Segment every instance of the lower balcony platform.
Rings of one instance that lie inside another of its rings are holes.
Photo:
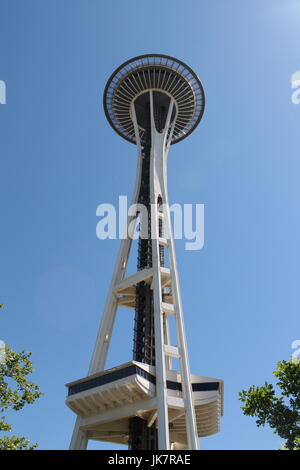
[[[81,428],[86,431],[89,439],[128,445],[129,423],[130,418],[137,416],[147,421],[149,426],[155,425],[157,416],[156,385],[155,367],[134,361],[132,361],[102,372],[67,384],[68,394],[66,401],[67,406],[81,418]],[[191,374],[191,379],[196,416],[198,436],[203,437],[217,433],[220,429],[220,418],[223,414],[223,381],[215,379]],[[173,444],[173,449],[186,449],[187,439],[185,421],[185,413],[180,374],[173,370],[167,372],[167,383],[170,439]]]

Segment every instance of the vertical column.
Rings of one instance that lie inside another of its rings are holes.
[[[130,224],[134,218],[133,216],[128,216],[125,236],[127,237],[122,240],[116,262],[112,279],[107,297],[105,306],[98,334],[89,369],[89,375],[102,371],[104,368],[110,342],[117,309],[117,299],[113,292],[116,285],[124,278],[130,251],[132,240],[128,233]],[[138,146],[137,175],[135,188],[131,204],[133,205],[137,203],[141,180],[141,150]]]
[[[169,434],[168,411],[167,389],[166,378],[166,364],[164,352],[164,327],[162,305],[162,293],[160,263],[159,230],[158,199],[160,194],[159,181],[157,175],[157,164],[163,161],[163,146],[161,145],[164,139],[163,134],[159,134],[156,130],[154,114],[153,92],[150,90],[150,108],[151,130],[151,170],[150,174],[151,194],[151,217],[152,225],[151,229],[152,243],[153,276],[154,308],[155,342],[156,364],[156,381],[157,403],[158,435],[158,445],[160,450],[168,450],[170,446]]]
[[[164,345],[165,341],[164,326],[162,306],[162,297],[161,278],[158,236],[158,217],[157,204],[152,204],[152,211],[152,227],[156,235],[152,240],[153,272],[154,312],[155,338],[156,364],[156,379],[158,423],[158,441],[159,449],[168,450],[170,445],[169,436],[168,411],[166,375],[166,363],[164,353]]]
[[[81,418],[77,416],[73,432],[69,449],[72,450],[86,450],[88,443],[88,439],[86,433],[80,429],[80,426]]]
[[[132,240],[128,235],[129,227],[134,217],[128,215],[126,230],[126,238],[122,240],[121,244],[115,265],[114,270],[103,313],[92,357],[89,368],[88,374],[91,375],[104,370],[105,364],[110,342],[117,309],[117,299],[113,292],[116,284],[124,278],[131,246]],[[70,450],[82,450],[87,448],[88,440],[85,432],[80,429],[81,418],[77,416],[70,444]],[[138,145],[137,174],[135,187],[131,204],[136,204],[140,188],[141,178],[141,147]]]
[[[164,219],[168,242],[167,246],[168,248],[170,271],[172,284],[172,294],[175,313],[176,331],[180,369],[182,385],[182,390],[185,408],[187,436],[189,449],[198,449],[197,427],[190,378],[190,374],[184,325],[179,283],[171,224],[167,190],[167,176],[166,161],[174,127],[174,123],[170,125],[172,110],[174,104],[171,99],[166,120],[165,127],[161,133],[156,132],[153,116],[153,98],[151,92],[150,101],[152,107],[151,111],[152,127],[153,167],[153,173],[151,177],[153,181],[155,197],[161,196],[164,207]],[[158,348],[163,360],[164,354],[164,343]],[[161,307],[160,303],[160,317],[162,320]],[[157,238],[157,226],[154,233]],[[156,240],[155,246],[158,246],[158,240]],[[157,369],[157,376],[161,373]],[[168,137],[168,131],[171,126],[171,128]],[[166,377],[165,369],[163,375]]]
[[[168,204],[166,204],[165,216],[166,222],[166,228],[169,236],[168,243],[169,259],[171,275],[173,301],[175,313],[176,331],[178,344],[179,358],[183,395],[186,412],[186,424],[188,440],[188,445],[190,450],[195,450],[199,449],[199,443],[197,435],[197,428],[195,412],[193,400],[191,383],[190,378],[190,370],[189,365],[185,331],[183,317],[183,312],[180,291],[179,281],[176,263],[173,235],[171,228],[170,213]]]

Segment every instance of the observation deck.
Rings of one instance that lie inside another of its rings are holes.
[[[66,403],[69,408],[82,418],[82,429],[86,430],[89,439],[116,443],[126,445],[128,444],[130,418],[137,417],[147,421],[149,427],[155,423],[157,415],[155,367],[135,361],[132,361],[99,373],[67,384],[68,392]],[[196,417],[198,437],[203,437],[211,435],[219,431],[220,425],[220,417],[223,413],[223,381],[216,379],[195,375],[191,375],[192,392]],[[187,441],[184,402],[182,396],[182,389],[180,375],[177,371],[167,371],[167,390],[168,398],[170,439],[173,449],[183,449],[187,447]]]
[[[111,125],[117,133],[130,142],[137,144],[131,112],[131,104],[135,102],[141,142],[145,139],[146,119],[145,111],[150,89],[154,92],[154,99],[167,110],[170,98],[175,99],[175,110],[172,116],[172,122],[175,118],[175,124],[171,144],[177,143],[186,137],[193,131],[200,121],[204,112],[205,100],[204,91],[200,80],[190,67],[177,59],[164,55],[150,54],[136,57],[129,60],[116,69],[109,79],[106,86],[103,99],[106,116]]]

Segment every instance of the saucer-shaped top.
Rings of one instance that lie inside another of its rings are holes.
[[[105,88],[103,100],[105,112],[108,120],[117,133],[130,142],[136,143],[134,128],[131,115],[131,105],[139,96],[139,102],[145,101],[142,96],[150,90],[155,90],[157,96],[165,97],[165,100],[172,97],[175,101],[175,116],[171,118],[176,120],[171,143],[176,143],[188,136],[200,122],[204,111],[205,97],[202,85],[196,74],[184,63],[174,58],[165,55],[151,54],[136,57],[129,60],[116,69],[109,79]],[[146,130],[139,121],[140,137],[142,141]]]

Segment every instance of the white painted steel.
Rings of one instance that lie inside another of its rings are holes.
[[[118,293],[125,289],[133,286],[141,279],[152,278],[154,306],[156,375],[156,389],[157,399],[155,403],[157,408],[149,422],[152,423],[156,418],[158,423],[158,444],[160,450],[170,450],[169,421],[169,406],[184,408],[185,424],[188,446],[191,450],[199,448],[196,418],[191,386],[189,366],[178,275],[177,270],[167,191],[167,157],[174,130],[175,120],[171,126],[170,121],[175,100],[171,97],[165,127],[162,132],[158,132],[155,126],[153,100],[153,93],[150,89],[151,135],[150,194],[151,209],[152,261],[152,269],[141,271],[127,278],[125,273],[131,246],[131,237],[122,240],[106,302],[100,327],[89,370],[89,376],[104,370],[107,355],[118,303]],[[166,386],[167,378],[166,371],[171,368],[171,356],[179,359],[183,398],[170,397]],[[131,104],[131,115],[134,128],[138,151],[137,176],[132,204],[137,204],[140,187],[142,151],[134,104]],[[88,420],[77,417],[71,442],[70,449],[85,449],[89,438],[84,430]],[[174,314],[176,323],[177,346],[169,345],[169,337],[168,314]],[[168,251],[169,269],[160,266],[159,245],[164,246]],[[162,290],[167,283],[171,287],[172,305],[162,301]],[[159,238],[159,219],[163,220],[165,233],[163,237]],[[162,200],[163,213],[159,213],[157,203],[159,196]],[[132,222],[136,216],[129,216],[127,222],[127,229]]]

